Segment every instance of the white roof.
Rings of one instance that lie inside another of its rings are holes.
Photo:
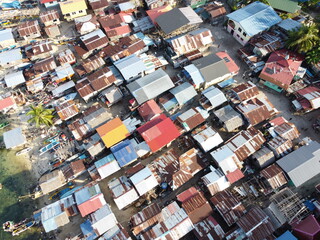
[[[74,74],[74,72],[72,66],[68,63],[67,63],[62,66],[58,66],[55,70],[56,73],[59,79],[63,79]]]
[[[132,2],[128,1],[129,2],[119,3],[118,5],[121,11],[127,11],[125,10],[135,9],[135,6]]]
[[[106,204],[95,212],[90,215],[93,229],[99,234],[97,235],[101,235],[113,227],[118,223],[117,220],[110,207],[108,204]]]
[[[202,92],[202,93],[210,102],[213,108],[217,107],[224,103],[225,102],[227,102],[227,100],[225,96],[222,91],[217,88],[216,88],[213,86],[211,86]]]
[[[207,128],[192,137],[201,145],[201,146],[205,152],[206,152],[219,145],[223,142],[223,140],[219,134],[219,133],[215,131],[212,127],[209,127]]]
[[[98,171],[101,178],[102,179],[103,179],[111,175],[119,170],[120,170],[120,168],[118,163],[115,159],[114,161],[112,161],[105,165],[101,167],[97,168],[97,172]]]
[[[81,40],[84,41],[93,37],[98,36],[100,37],[98,38],[106,37],[106,35],[101,31],[103,30],[99,29],[97,30],[92,32],[80,37]]]
[[[10,28],[6,28],[8,29],[4,29],[0,30],[0,42],[9,40],[14,39],[12,32],[12,29]]]
[[[129,205],[135,201],[139,198],[137,191],[133,188],[127,192],[119,197],[118,198],[114,198],[114,201],[119,209],[120,210]]]
[[[22,60],[22,56],[20,48],[15,48],[15,49],[7,51],[0,53],[0,65],[6,65],[6,64],[21,60]]]
[[[8,149],[12,148],[25,144],[26,142],[26,138],[24,134],[22,132],[22,128],[16,128],[9,131],[3,133],[3,139],[7,150]]]
[[[188,72],[191,77],[193,82],[194,82],[195,85],[200,85],[200,84],[205,82],[205,81],[202,75],[199,70],[194,64],[190,64],[190,65],[184,67],[184,69]]]
[[[131,175],[130,179],[134,185],[138,192],[140,196],[144,194],[152,189],[158,185],[158,183],[156,179],[151,171],[148,167],[145,167],[145,168],[141,170],[132,176]]]
[[[53,90],[52,89],[52,93],[54,96],[58,96],[59,95],[65,91],[75,86],[75,83],[73,81],[69,81],[59,86]]]
[[[16,72],[5,75],[5,82],[8,88],[9,87],[14,87],[25,82],[25,78],[23,74],[23,71],[19,71],[17,72]]]
[[[130,78],[138,76],[140,73],[146,70],[146,67],[142,60],[134,54],[114,62],[114,64],[118,69],[121,73],[125,80],[129,80]]]

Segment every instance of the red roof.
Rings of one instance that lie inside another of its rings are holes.
[[[284,123],[288,122],[287,121],[284,117],[278,117],[274,119],[269,121],[269,123],[274,125],[275,126],[279,126]]]
[[[301,95],[301,96],[305,96],[304,95],[316,92],[320,92],[320,89],[316,87],[312,86],[308,86],[310,87],[307,87],[303,89],[298,90],[297,93]]]
[[[155,115],[163,113],[162,112],[162,111],[156,102],[152,99],[142,104],[138,109],[140,116],[146,121],[148,121],[152,119]]]
[[[229,54],[223,51],[221,52],[216,53],[216,54],[220,59],[224,60],[225,63],[227,67],[231,73],[238,73],[240,68],[238,66],[230,56]]]
[[[284,49],[278,51],[272,52],[261,73],[259,77],[264,80],[272,83],[284,89],[288,88],[297,72],[304,58],[300,55]]]
[[[0,111],[12,106],[16,104],[15,103],[12,97],[11,96],[6,98],[5,98],[1,100],[0,101]]]
[[[39,1],[43,4],[45,3],[52,2],[56,2],[56,0],[43,0]]]
[[[178,195],[177,196],[178,201],[183,202],[184,202],[194,196],[198,194],[199,193],[198,190],[194,187],[192,187],[188,189]]]
[[[244,176],[240,169],[238,169],[232,172],[227,174],[226,176],[228,180],[231,184],[239,180],[244,177]]]
[[[147,10],[146,12],[151,20],[155,25],[155,22],[156,24],[155,19],[158,17],[171,10],[173,8],[169,5],[165,5],[151,10]]]
[[[158,117],[153,119],[137,129],[137,130],[144,139],[149,146],[152,152],[155,152],[168,144],[180,136],[180,133],[170,118],[168,118],[163,114],[162,114]]]
[[[293,229],[295,233],[295,235],[299,237],[299,239],[304,240],[315,240],[320,239],[320,225],[313,215],[310,215],[298,224],[293,224]]]
[[[110,38],[117,36],[123,35],[131,33],[131,27],[130,29],[129,25],[122,25],[124,26],[120,26],[112,28],[113,29],[104,28],[106,32],[106,35]]]
[[[103,196],[102,193],[100,193],[87,201],[79,205],[78,204],[78,208],[80,212],[82,217],[83,217],[89,214],[94,212],[102,207],[104,204],[101,200],[101,195],[103,200]]]

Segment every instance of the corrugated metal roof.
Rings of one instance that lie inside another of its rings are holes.
[[[65,184],[66,184],[66,180],[61,170],[57,169],[40,177],[39,182],[40,187],[44,195],[45,194],[49,193],[59,188]]]
[[[119,224],[109,230],[98,239],[101,240],[130,240],[132,239],[129,235],[127,231]]]
[[[142,104],[138,109],[140,115],[145,121],[149,121],[150,120],[155,116],[162,113],[162,111],[156,102],[152,99]]]
[[[137,159],[138,157],[138,156],[135,151],[133,146],[130,141],[130,140],[127,139],[110,148],[111,151],[114,155],[120,167],[122,167],[131,163]]]
[[[219,119],[223,124],[224,128],[229,132],[233,131],[244,125],[244,122],[240,114],[233,109],[230,105],[228,105],[224,107],[217,110],[213,112]]]
[[[230,226],[237,222],[239,219],[246,211],[245,207],[242,204],[230,191],[226,190],[223,191],[218,193],[210,199],[213,204],[217,209],[228,225],[229,226]]]
[[[301,26],[302,28],[302,24],[301,23],[290,18],[282,20],[279,24],[276,24],[283,29],[287,31],[289,31],[298,30]]]
[[[226,65],[224,61],[214,54],[211,54],[196,60],[192,62],[199,70],[206,82],[210,82],[227,75],[228,74],[230,74],[230,72]]]
[[[90,220],[86,220],[84,223],[80,224],[80,228],[83,234],[86,238],[86,240],[93,240],[97,238],[98,237],[94,231],[94,229],[92,227]]]
[[[230,186],[230,184],[227,180],[224,174],[220,173],[222,172],[210,166],[210,168],[211,172],[205,175],[201,178],[204,183],[207,187],[211,195],[212,196],[216,194],[216,193],[224,190]]]
[[[111,175],[121,169],[120,168],[118,164],[118,163],[115,158],[112,154],[109,154],[109,155],[99,160],[94,163],[101,178],[102,179],[103,179]]]
[[[25,82],[25,78],[23,74],[23,71],[20,71],[11,73],[5,75],[4,79],[7,87],[14,87]]]
[[[197,96],[197,93],[194,88],[190,83],[186,82],[185,82],[180,85],[170,90],[170,93],[172,93],[178,102],[180,106],[181,106],[189,101],[196,96]]]
[[[320,173],[320,145],[317,141],[313,141],[307,145],[303,146],[296,150],[290,153],[284,157],[277,161],[277,163],[289,176],[295,185],[297,187],[304,183],[313,177]]]
[[[131,78],[138,76],[138,75],[146,70],[146,67],[141,59],[135,55],[131,55],[115,62],[114,63],[114,64],[121,73],[125,80],[129,80]]]
[[[98,233],[98,235],[101,235],[112,228],[118,224],[117,220],[110,207],[108,204],[105,204],[105,205],[90,215],[92,226],[96,233]]]
[[[200,131],[195,130],[195,133],[192,133],[192,137],[200,144],[204,151],[206,151],[206,152],[223,143],[223,139],[221,137],[218,132],[217,132],[210,126],[211,127],[206,126],[202,126],[200,129]]]
[[[300,10],[301,8],[302,7],[298,5],[298,1],[290,0],[268,0],[268,2],[272,8],[282,11],[290,13],[294,13]]]
[[[193,232],[194,232],[197,238],[203,240],[221,240],[225,235],[224,231],[223,230],[216,220],[211,216],[208,217],[195,225],[195,228]]]
[[[268,216],[262,211],[260,207],[255,207],[250,210],[249,211],[246,215],[242,217],[237,221],[237,225],[244,230],[249,240],[258,240],[265,239],[271,235],[275,230]]]
[[[165,34],[169,34],[174,31],[184,26],[193,24],[197,24],[202,23],[202,20],[190,6],[186,7],[180,8],[175,8],[155,18],[155,22],[158,24],[161,29]]]
[[[22,145],[26,143],[26,138],[22,131],[22,128],[18,127],[11,130],[7,131],[3,133],[3,140],[6,147],[6,149],[14,148]]]
[[[158,181],[157,180],[149,168],[150,167],[146,167],[144,168],[132,176],[131,175],[130,179],[135,187],[140,196],[141,196],[154,188],[158,185]]]
[[[202,93],[209,101],[212,107],[215,108],[226,102],[227,102],[227,100],[225,96],[222,91],[217,88],[216,88],[213,86],[212,86],[202,91]]]
[[[139,104],[141,104],[146,101],[154,98],[158,96],[164,92],[174,87],[174,85],[171,79],[167,73],[163,70],[159,69],[133,82],[128,84],[127,87]]]
[[[184,68],[188,73],[191,77],[193,82],[195,82],[193,83],[198,86],[206,81],[205,80],[204,78],[197,67],[193,64],[191,64],[184,67]]]
[[[174,140],[180,136],[180,133],[170,118],[168,118],[163,114],[161,114],[161,115],[155,118],[138,128],[137,130],[144,139],[149,146],[152,152],[155,152],[170,143]]]
[[[227,15],[228,18],[234,21],[239,23],[244,30],[249,36],[253,36],[263,31],[280,22],[282,20],[273,9],[269,6],[260,2],[255,2],[246,6]]]
[[[306,238],[313,239],[317,239],[320,233],[320,224],[314,216],[315,215],[309,215],[309,216],[295,225],[293,225],[293,229],[296,235],[302,239],[308,239]]]
[[[101,192],[100,188],[98,184],[96,184],[91,186],[85,187],[75,192],[75,198],[77,205],[79,205],[87,201],[93,197],[96,196],[101,193]]]
[[[274,164],[273,164],[268,167],[264,169],[260,172],[260,175],[264,177],[269,183],[272,188],[272,189],[276,189],[282,186],[287,183],[286,177],[285,177],[284,173],[278,165]]]

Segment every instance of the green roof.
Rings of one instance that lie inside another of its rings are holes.
[[[293,0],[267,0],[269,3],[274,9],[290,13],[294,13],[299,10],[300,10],[301,7],[299,6],[297,1]]]

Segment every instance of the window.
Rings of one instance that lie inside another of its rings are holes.
[[[226,62],[230,62],[230,60],[226,57],[225,57],[222,59]]]
[[[237,37],[239,38],[240,37],[237,33]]]
[[[72,12],[72,15],[75,15],[76,13],[77,12]]]
[[[79,10],[79,13],[82,13],[83,11],[84,10]]]
[[[240,38],[241,41],[243,41],[243,38]]]
[[[238,30],[241,34],[242,30],[239,26]]]
[[[69,17],[70,15],[70,13],[67,13],[66,16]]]
[[[248,35],[244,32],[243,31],[243,36],[246,37]]]

